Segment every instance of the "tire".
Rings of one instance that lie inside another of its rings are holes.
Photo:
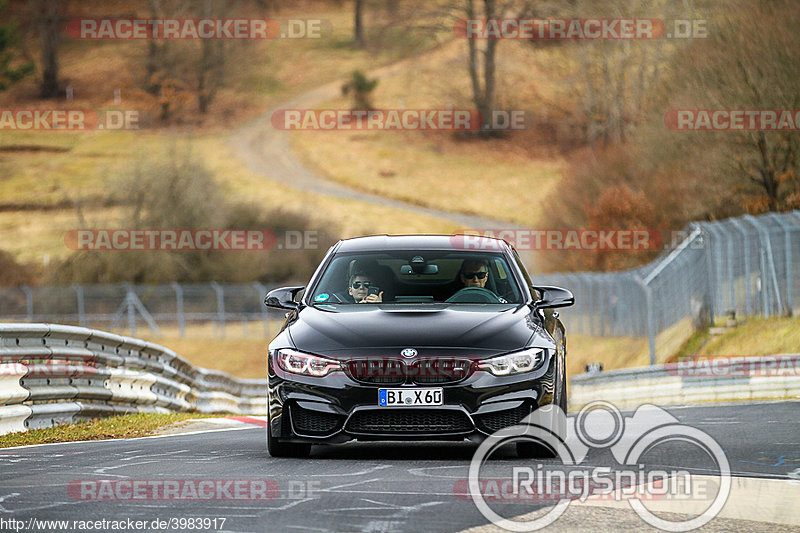
[[[519,458],[542,458],[551,459],[557,457],[557,452],[550,447],[541,442],[525,441],[516,443],[516,451]],[[557,385],[560,389],[557,395],[557,404],[566,416],[567,410],[567,382],[564,370],[559,362],[555,370]],[[556,434],[566,435],[566,428],[556,428]],[[563,336],[559,339],[563,344]],[[560,376],[564,376],[563,381],[561,381]]]
[[[307,443],[296,443],[282,442],[278,439],[271,436],[270,424],[268,422],[267,431],[267,446],[270,456],[278,458],[292,457],[295,458],[304,458],[310,456],[311,444]]]

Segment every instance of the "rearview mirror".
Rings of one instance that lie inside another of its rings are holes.
[[[271,291],[266,295],[264,302],[267,307],[294,310],[298,308],[300,304],[294,300],[298,293],[306,287],[302,286],[292,286],[288,287],[278,288]]]
[[[539,309],[558,308],[572,306],[575,302],[573,293],[566,289],[553,286],[534,286],[533,288],[542,293],[542,298],[534,303],[534,306]]]

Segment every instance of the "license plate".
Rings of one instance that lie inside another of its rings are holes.
[[[379,389],[379,406],[405,407],[408,406],[434,406],[443,405],[443,388],[406,388],[404,389]]]

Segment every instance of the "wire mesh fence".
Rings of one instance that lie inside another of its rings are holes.
[[[688,316],[712,324],[715,317],[733,312],[739,316],[768,316],[795,314],[800,306],[800,212],[746,216],[715,222],[693,223],[685,230],[686,238],[662,257],[638,269],[607,273],[564,273],[533,276],[535,284],[564,286],[576,295],[576,305],[562,313],[562,319],[571,333],[593,336],[629,336],[649,338],[651,361],[655,361],[655,336]],[[172,284],[161,285],[76,285],[69,287],[25,287],[0,289],[0,318],[6,321],[53,322],[112,330],[121,329],[135,333],[137,328],[146,327],[157,332],[160,324],[175,324],[183,336],[187,323],[213,323],[220,335],[225,335],[225,326],[236,321],[244,324],[243,331],[259,331],[246,324],[260,321],[269,333],[269,321],[282,318],[282,312],[267,309],[263,304],[264,295],[272,288],[259,283],[241,284]]]
[[[569,288],[575,293],[576,305],[562,315],[562,319],[570,332],[593,336],[649,336],[651,362],[655,361],[655,336],[688,316],[700,323],[713,323],[715,317],[733,313],[739,316],[769,316],[796,314],[800,305],[800,210],[787,213],[772,213],[756,217],[748,215],[717,222],[693,223],[687,230],[688,235],[679,245],[660,258],[640,268],[622,272],[553,274],[535,276],[535,283],[543,285],[557,285]]]
[[[0,288],[0,317],[5,321],[51,322],[110,330],[124,330],[134,334],[138,328],[145,327],[156,333],[160,333],[160,325],[169,324],[177,326],[181,336],[184,336],[187,325],[198,323],[214,323],[220,335],[224,335],[226,324],[244,322],[243,332],[251,331],[245,324],[251,322],[264,322],[265,331],[269,331],[269,321],[281,318],[281,313],[269,310],[263,303],[265,295],[272,287],[258,283],[244,284],[212,283],[201,284],[134,285],[130,284],[94,285]]]

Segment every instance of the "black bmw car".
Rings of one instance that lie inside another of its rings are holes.
[[[308,456],[312,444],[334,444],[354,440],[480,440],[499,429],[515,424],[536,409],[552,403],[566,409],[565,330],[553,309],[574,304],[573,294],[563,288],[534,286],[516,251],[505,241],[483,236],[370,236],[340,241],[329,250],[308,285],[272,290],[265,299],[266,306],[288,310],[282,330],[268,346],[268,449],[272,456]],[[536,454],[533,443],[517,443],[519,455]]]

